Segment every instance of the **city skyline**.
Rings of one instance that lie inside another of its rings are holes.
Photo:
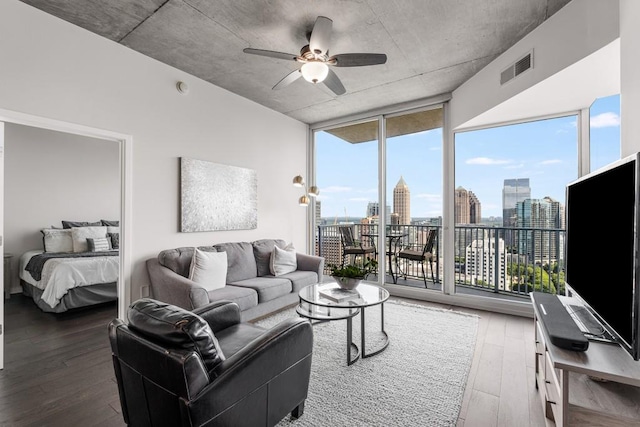
[[[502,191],[504,179],[530,178],[531,198],[538,199],[549,197],[564,203],[565,184],[577,179],[577,129],[575,116],[562,117],[493,128],[457,133],[455,144],[455,188],[461,186],[475,195],[482,205],[482,217],[502,217]],[[348,143],[326,132],[318,132],[316,140],[316,184],[321,188],[322,218],[345,217],[366,217],[368,202],[378,202],[378,141],[353,144]],[[387,168],[386,197],[387,204],[393,203],[393,190],[401,177],[411,190],[411,218],[426,218],[442,216],[442,128],[387,139]],[[592,171],[620,158],[620,116],[619,95],[596,100],[591,109],[591,147]]]

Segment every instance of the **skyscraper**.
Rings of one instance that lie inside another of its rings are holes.
[[[518,179],[505,179],[503,189],[503,227],[515,227],[517,222],[516,213],[516,204],[525,200],[531,198],[531,190],[529,182],[529,178],[522,178]]]
[[[410,203],[410,191],[407,185],[402,176],[401,177],[393,191],[393,205],[394,213],[398,214],[398,219],[400,224],[405,225],[411,224]]]
[[[315,202],[315,216],[316,226],[318,225],[322,225],[321,214],[321,201],[316,199]]]
[[[479,200],[475,194],[471,191],[469,191],[469,220],[471,224],[481,224],[481,204]]]
[[[555,257],[559,252],[558,250],[562,245],[559,234],[553,230],[558,229],[563,222],[561,217],[562,209],[561,204],[557,201],[549,197],[542,199],[528,199],[517,203],[516,208],[517,221],[516,226],[522,229],[518,231],[517,245],[519,254],[528,256],[531,262],[539,261],[548,262],[558,261]],[[545,229],[551,229],[546,232]]]
[[[455,207],[454,211],[455,215],[455,224],[469,224],[469,194],[467,190],[462,187],[458,187],[455,191]]]
[[[367,217],[372,217],[376,216],[379,217],[380,215],[379,202],[369,202],[367,206],[366,218]],[[385,212],[386,216],[386,223],[389,224],[391,223],[391,209],[390,205],[387,205],[386,208]]]
[[[481,205],[479,200],[473,192],[467,190],[462,187],[458,187],[455,191],[455,224],[479,224],[481,221]]]

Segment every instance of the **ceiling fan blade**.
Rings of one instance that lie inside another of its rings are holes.
[[[298,55],[286,53],[267,50],[248,48],[243,49],[244,54],[245,53],[257,55],[274,58],[279,59],[292,60],[296,60]]]
[[[368,53],[349,53],[347,54],[340,54],[332,56],[328,61],[335,61],[334,67],[346,67],[363,66],[384,64],[387,60],[386,54]]]
[[[287,75],[272,88],[274,90],[278,90],[290,84],[299,78],[303,76],[302,75],[301,71],[298,69],[293,71]]]
[[[328,74],[323,83],[333,92],[337,95],[341,95],[347,92],[340,80],[338,76],[329,68]]]
[[[309,47],[311,51],[316,54],[325,54],[328,52],[331,39],[332,25],[332,20],[323,16],[318,16],[315,22],[309,41]]]

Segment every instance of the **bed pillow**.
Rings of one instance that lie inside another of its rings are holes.
[[[71,229],[63,230],[65,229],[42,229],[44,248],[45,252],[73,252],[73,246],[72,233]]]
[[[283,249],[281,249],[275,245],[271,256],[270,265],[271,274],[278,276],[296,271],[297,267],[297,261],[295,248],[290,244]]]
[[[118,227],[119,225],[119,220],[113,220],[113,221],[101,219],[100,221],[102,226],[113,226]]]
[[[85,252],[89,250],[87,239],[90,238],[106,238],[107,227],[99,226],[94,227],[92,226],[87,226],[85,227],[77,227],[71,228],[72,237],[73,241],[73,252]]]
[[[102,226],[102,222],[100,221],[93,222],[71,221],[67,221],[63,220],[62,223],[63,229],[70,229],[76,227],[87,227],[98,226]]]
[[[106,237],[102,238],[87,238],[88,251],[93,252],[98,252],[107,251],[111,250],[110,241],[111,240]]]
[[[227,266],[227,252],[207,252],[196,248],[192,260],[189,275],[189,279],[203,286],[208,291],[222,288],[226,286]]]
[[[115,250],[115,249],[119,249],[119,233],[109,233],[108,231],[107,236],[111,241],[111,248]]]
[[[110,233],[119,233],[119,226],[107,226],[107,232]]]

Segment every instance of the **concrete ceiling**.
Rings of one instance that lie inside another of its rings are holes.
[[[327,0],[320,1],[280,0],[21,0],[28,4],[232,92],[306,123],[316,123],[451,92],[569,2],[570,0]],[[275,91],[271,88],[286,75],[301,65],[295,62],[246,54],[241,51],[247,47],[297,54],[304,45],[315,20],[320,15],[332,18],[333,26],[330,54],[371,52],[387,54],[387,64],[366,67],[334,68],[348,92],[338,97],[322,84],[315,85],[299,79],[283,89]]]

